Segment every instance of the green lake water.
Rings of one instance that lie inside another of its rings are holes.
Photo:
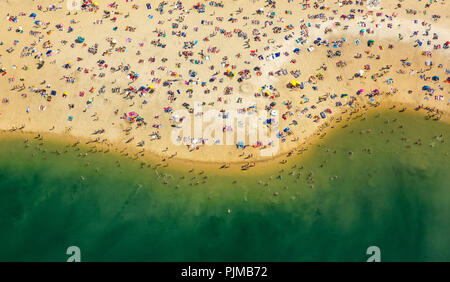
[[[382,261],[450,261],[450,160],[449,125],[442,122],[428,121],[419,115],[391,112],[354,120],[345,129],[340,125],[306,153],[290,157],[282,172],[278,167],[266,175],[238,176],[206,176],[197,171],[183,173],[167,168],[141,167],[140,162],[111,154],[93,153],[83,156],[72,147],[61,144],[31,140],[28,148],[21,137],[0,139],[0,261],[67,261],[66,249],[70,246],[80,247],[82,261],[367,261],[366,249],[370,246],[380,247]],[[54,150],[69,152],[57,155]],[[414,144],[420,137],[422,145]]]

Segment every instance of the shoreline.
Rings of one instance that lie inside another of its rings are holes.
[[[395,110],[398,111],[402,107],[410,107],[414,105],[406,103],[399,105],[390,101],[384,101],[381,105],[364,108],[360,107],[358,111],[347,113],[328,121],[326,126],[325,123],[320,127],[303,142],[299,144],[296,148],[266,159],[253,161],[257,165],[249,170],[242,170],[241,166],[249,162],[244,161],[236,162],[228,162],[231,166],[225,169],[221,169],[222,162],[195,161],[187,159],[173,158],[148,152],[143,156],[138,156],[140,151],[134,148],[129,150],[120,149],[120,145],[113,143],[99,143],[87,138],[79,138],[74,136],[48,132],[38,132],[18,130],[13,131],[7,130],[0,130],[0,143],[3,138],[23,137],[26,139],[40,134],[45,140],[63,145],[83,148],[86,152],[97,153],[108,153],[113,154],[120,158],[126,158],[150,165],[152,169],[162,168],[177,172],[200,171],[214,175],[220,175],[230,173],[238,177],[245,176],[255,176],[276,171],[284,168],[294,160],[298,160],[304,156],[307,158],[312,146],[315,146],[325,139],[330,137],[337,131],[332,129],[337,129],[345,127],[358,119],[364,118],[368,115],[382,114],[394,110],[392,106],[396,105]],[[415,111],[408,108],[405,112],[409,114],[426,117],[423,111]],[[447,112],[440,121],[450,125],[450,116]],[[290,157],[285,156],[290,152],[292,153]],[[79,143],[78,145],[74,146],[75,143]],[[282,163],[283,159],[287,162]],[[359,110],[364,109],[362,113]]]

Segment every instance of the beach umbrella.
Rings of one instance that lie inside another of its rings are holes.
[[[294,86],[294,87],[300,84],[298,81],[294,80],[291,81],[292,86]]]
[[[374,44],[374,40],[373,39],[370,39],[369,41],[368,39],[367,46],[370,47]]]
[[[37,15],[35,13],[31,13],[29,17],[34,19],[34,17],[35,19]]]
[[[430,88],[430,87],[426,85],[422,87],[422,90],[429,90]]]
[[[437,76],[433,76],[432,79],[434,81],[439,81],[439,77]]]

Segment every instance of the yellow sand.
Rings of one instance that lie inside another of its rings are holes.
[[[368,5],[340,5],[335,1],[318,1],[316,9],[313,1],[308,1],[310,8],[303,9],[301,4],[307,1],[276,1],[276,8],[272,9],[266,2],[245,0],[223,1],[224,8],[209,6],[209,1],[199,1],[205,5],[205,13],[198,13],[193,7],[198,1],[183,1],[184,10],[175,10],[169,14],[177,1],[168,1],[163,14],[156,11],[159,2],[151,1],[152,9],[147,11],[144,1],[116,1],[118,8],[108,7],[113,1],[99,1],[97,12],[72,11],[69,16],[66,4],[46,0],[30,1],[0,1],[1,20],[0,37],[0,66],[8,72],[0,78],[0,99],[9,98],[9,103],[0,103],[0,130],[18,129],[30,132],[61,134],[115,145],[122,151],[194,161],[190,165],[200,162],[223,163],[249,163],[287,154],[303,144],[344,114],[361,111],[376,105],[411,110],[420,105],[431,108],[434,112],[421,111],[448,121],[450,94],[445,71],[449,68],[449,49],[433,49],[433,45],[441,45],[450,39],[449,3],[438,1],[425,9],[426,1],[381,1],[382,10],[374,10],[372,15],[367,15]],[[204,101],[203,112],[213,109],[237,108],[256,104],[259,112],[272,102],[276,102],[274,109],[279,111],[280,131],[288,126],[293,131],[280,146],[276,156],[262,156],[260,148],[237,149],[234,145],[191,146],[177,145],[172,141],[171,114],[163,112],[168,105],[174,110],[184,109],[183,103],[193,104]],[[137,94],[132,100],[125,99],[124,88],[131,87],[151,86],[155,91],[142,97]],[[139,127],[120,118],[123,114],[133,111],[144,118],[148,125]],[[254,96],[263,85],[272,85],[277,88],[275,99]],[[31,92],[30,88],[58,91],[50,103],[39,94]],[[190,70],[197,71],[198,85],[185,85]],[[38,51],[31,56],[20,58],[23,47],[33,45]],[[333,111],[316,123],[306,115],[317,116],[326,109]],[[249,69],[251,77],[238,83],[238,71]],[[305,89],[288,89],[286,85],[293,81],[305,83]],[[111,72],[111,67],[130,64],[127,72]],[[373,104],[365,94],[377,88],[381,95],[375,97]],[[330,47],[313,45],[317,37],[328,40]],[[308,38],[300,33],[300,25],[309,23]],[[199,41],[193,49],[183,49],[183,42]],[[346,39],[341,48],[332,48],[331,41]],[[327,50],[340,51],[342,56],[327,58]],[[234,29],[240,29],[248,35],[247,41],[238,37]],[[326,19],[309,19],[308,15],[325,13]],[[165,79],[180,79],[169,87],[162,86]],[[152,45],[151,41],[160,39],[167,46],[163,48]],[[42,54],[45,65],[37,70],[39,60],[33,56]],[[134,83],[126,77],[133,70],[139,77]],[[87,49],[98,43],[98,53],[92,56]],[[186,59],[178,55],[183,51],[193,51],[193,56]],[[47,28],[34,26],[35,20],[50,23]],[[262,61],[249,55],[252,49],[264,57]],[[421,89],[426,84],[436,91],[429,95]],[[289,74],[283,76],[269,75],[285,68]],[[358,35],[361,28],[374,30],[373,34]],[[63,7],[56,11],[45,11],[50,4]],[[233,34],[228,37],[215,30],[216,26]],[[353,13],[356,19],[344,20],[340,15]],[[227,69],[237,74],[231,79],[223,75]],[[168,101],[168,90],[174,91],[175,102]],[[280,51],[280,57],[270,61],[266,57]],[[231,95],[224,95],[224,88],[231,86],[234,90]],[[101,69],[96,63],[103,59],[109,67]],[[188,33],[186,37],[173,36],[171,31]],[[83,37],[87,46],[73,41],[79,36]],[[362,78],[352,78],[359,70],[365,70]],[[208,47],[217,47],[219,53],[207,53]],[[220,64],[226,55],[230,66],[224,67]],[[416,38],[424,42],[421,47],[414,48]],[[301,75],[296,78],[289,72],[300,69]],[[19,17],[17,23],[7,20],[10,15]],[[294,41],[301,37],[308,41],[302,45]],[[201,65],[191,64],[190,59],[204,61]],[[202,50],[211,60],[202,59],[199,54]],[[432,58],[420,54],[424,51],[432,51]],[[417,10],[416,15],[406,14],[406,9]],[[401,59],[406,59],[412,66],[402,66]],[[156,132],[161,138],[153,141],[150,136]],[[342,60],[346,65],[340,69],[335,63]],[[212,84],[208,80],[217,72],[217,79]],[[264,8],[263,16],[255,14],[258,8]],[[48,49],[42,47],[47,40],[53,46]],[[67,83],[63,76],[75,79],[74,83]],[[166,37],[158,37],[156,30],[165,32]],[[120,93],[112,93],[111,88],[121,87]],[[281,27],[281,33],[273,33],[273,27]],[[275,10],[275,16],[272,20],[266,15]],[[347,104],[352,96],[356,98],[351,107]],[[116,40],[116,45],[112,48],[108,38]],[[295,47],[301,48],[299,56],[293,53]],[[432,60],[432,67],[425,66],[425,60]],[[41,32],[36,37],[29,35],[30,31]],[[372,47],[366,46],[369,39],[375,40]],[[127,52],[116,52],[118,47],[125,47]],[[433,75],[438,75],[441,81],[431,81]],[[111,12],[110,17],[104,17],[104,9]],[[150,82],[154,78],[161,78],[161,83]],[[38,14],[36,20],[29,17],[33,12]],[[47,50],[54,51],[52,56],[46,57]],[[391,20],[384,15],[398,14]],[[63,24],[63,31],[58,31],[57,24]],[[254,41],[258,30],[261,41]],[[94,98],[94,102],[87,107],[87,100]],[[285,31],[285,27],[291,24],[294,29]],[[126,26],[133,27],[136,31],[126,31]],[[265,21],[274,22],[263,29]],[[360,89],[365,89],[361,96],[355,93]],[[261,76],[253,69],[260,66]],[[425,81],[418,76],[422,74],[430,80]],[[154,124],[161,124],[163,128],[152,128]],[[433,33],[437,33],[440,38],[433,40]],[[306,51],[309,46],[315,46],[312,52]],[[69,63],[72,67],[66,70],[63,65]],[[431,15],[440,15],[439,19],[433,20]],[[363,69],[365,64],[370,64],[370,70]],[[73,27],[73,32],[67,33],[68,26]],[[38,11],[37,4],[43,5],[42,11]],[[170,72],[175,72],[182,76],[171,76]],[[390,78],[394,81],[390,85],[385,82]],[[366,27],[359,26],[361,21],[366,22]],[[15,49],[10,54],[6,50],[11,47]],[[102,128],[104,133],[92,134]],[[286,41],[284,37],[291,34],[292,38]],[[149,61],[150,56],[156,58],[154,63]],[[261,24],[251,24],[256,18]],[[178,28],[172,28],[172,23],[178,23]],[[416,29],[419,35],[410,37]],[[340,98],[343,93],[348,94],[348,98]],[[38,110],[41,105],[46,107],[45,111]],[[85,92],[84,98],[78,95],[81,91]],[[212,25],[201,24],[202,19]],[[103,86],[105,93],[97,93]],[[338,95],[334,100],[329,97],[333,94]],[[319,104],[319,97],[327,98]],[[290,110],[283,103],[290,102]],[[422,35],[428,28],[429,36]],[[360,45],[355,45],[354,40],[360,40]],[[23,33],[15,32],[21,26]],[[110,48],[110,54],[101,55]],[[359,52],[362,58],[353,58]],[[202,81],[207,82],[205,87],[200,86]],[[186,92],[192,88],[192,97]],[[309,111],[300,114],[306,106]],[[326,27],[333,29],[325,34]],[[103,24],[93,24],[101,19]],[[389,64],[389,69],[379,70]],[[335,106],[339,100],[343,106]],[[286,113],[286,121],[280,117]],[[304,103],[304,96],[310,101]],[[294,119],[299,125],[292,125]],[[320,69],[325,63],[326,69]],[[306,83],[311,76],[311,83]]]

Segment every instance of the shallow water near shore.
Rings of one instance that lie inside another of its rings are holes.
[[[372,114],[364,120],[356,119],[343,129],[341,124],[327,137],[312,146],[308,152],[290,157],[288,163],[266,175],[233,175],[207,176],[196,170],[184,173],[166,168],[155,169],[127,158],[98,152],[82,156],[87,150],[75,151],[74,147],[47,141],[42,146],[38,140],[31,140],[26,149],[23,137],[17,136],[0,139],[0,261],[67,261],[66,249],[70,246],[79,246],[83,261],[367,261],[366,249],[370,246],[380,247],[382,261],[450,261],[449,219],[450,193],[449,125],[442,122],[430,121],[417,114],[386,112],[379,116]]]

